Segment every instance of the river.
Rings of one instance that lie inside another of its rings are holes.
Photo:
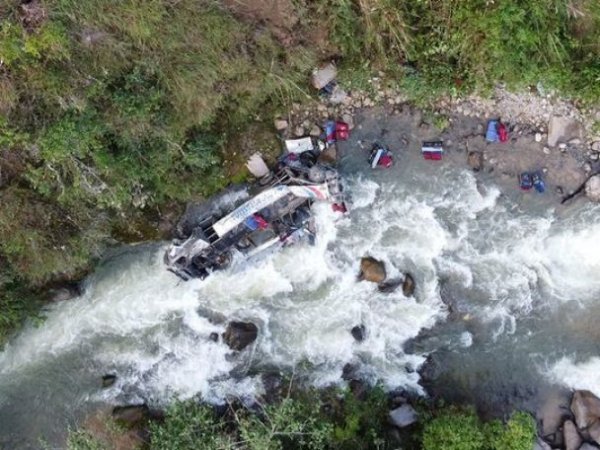
[[[505,392],[523,389],[522,398],[533,397],[536,383],[555,383],[591,389],[600,396],[600,301],[600,206],[583,202],[558,210],[551,194],[524,193],[487,173],[476,176],[459,163],[423,161],[416,152],[399,152],[393,169],[371,172],[355,142],[346,143],[342,166],[345,185],[352,202],[350,213],[342,217],[324,204],[315,206],[319,234],[315,246],[288,248],[253,265],[216,273],[202,281],[182,282],[163,268],[162,257],[166,243],[141,244],[113,250],[86,281],[82,297],[50,306],[42,325],[26,327],[0,354],[0,447],[15,449],[41,448],[41,441],[61,447],[67,429],[100,405],[145,402],[161,405],[172,399],[196,396],[215,403],[230,395],[248,399],[262,390],[260,371],[275,368],[292,370],[317,387],[341,382],[343,365],[354,362],[365,379],[382,382],[390,389],[399,386],[422,393],[418,369],[433,351],[442,356],[443,368],[437,390],[443,394],[488,399],[491,406],[511,398]],[[408,271],[416,278],[415,298],[405,298],[400,291],[383,295],[370,283],[356,281],[360,257],[367,254],[384,260],[391,276]],[[235,356],[224,343],[210,341],[210,333],[225,331],[224,318],[254,321],[260,329],[256,345]],[[117,373],[117,383],[106,390],[100,387],[100,376],[106,373]],[[357,324],[366,326],[366,339],[358,344],[349,332]]]

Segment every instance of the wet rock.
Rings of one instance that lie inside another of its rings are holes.
[[[589,436],[591,440],[593,440],[595,443],[600,444],[600,420],[596,420],[587,430],[585,430]]]
[[[563,426],[563,432],[565,448],[567,450],[578,450],[582,442],[582,439],[575,425],[571,420],[566,420]]]
[[[227,327],[226,331],[222,334],[222,338],[229,347],[234,350],[241,351],[256,340],[258,333],[258,329],[255,324],[248,322],[230,322]]]
[[[74,285],[72,286],[65,286],[55,289],[49,290],[50,296],[50,301],[55,302],[67,301],[77,297],[81,295],[81,292],[78,286]]]
[[[116,382],[117,376],[113,374],[107,374],[102,376],[102,388],[107,388],[112,386]]]
[[[137,405],[118,406],[114,408],[113,407],[112,416],[115,421],[120,424],[130,428],[138,425],[150,417],[150,411],[147,405],[143,404],[139,404]]]
[[[402,286],[402,288],[404,296],[408,297],[413,296],[415,289],[416,285],[414,279],[411,274],[407,273],[405,276]]]
[[[219,334],[216,332],[211,332],[209,336],[209,340],[210,340],[214,342],[218,342],[219,338]]]
[[[467,162],[469,166],[470,167],[476,172],[481,170],[482,169],[484,164],[483,153],[478,151],[472,151],[468,153]]]
[[[587,428],[593,423],[600,418],[600,399],[591,392],[586,390],[579,390],[574,393],[571,403],[570,408],[574,415],[577,426],[581,429]]]
[[[284,119],[275,119],[274,124],[276,130],[281,132],[288,128],[288,121]]]
[[[600,175],[594,175],[586,182],[585,189],[586,196],[591,200],[595,202],[600,202]],[[586,392],[588,391],[583,391]]]
[[[344,380],[349,381],[353,379],[356,379],[358,375],[357,376],[358,370],[359,368],[357,364],[349,363],[348,363],[343,366],[341,378]]]
[[[353,337],[356,341],[361,342],[363,341],[366,335],[366,330],[365,326],[362,324],[360,325],[355,326],[351,329],[351,333]]]
[[[283,390],[283,378],[281,373],[275,372],[269,372],[261,375],[261,380],[264,388],[265,394],[264,396],[266,403],[270,404],[275,402],[282,398]]]
[[[535,442],[532,450],[552,450],[552,448],[547,443],[540,439],[537,439],[536,442]]]
[[[385,280],[386,276],[385,266],[384,263],[372,257],[362,257],[360,265],[360,271],[358,276],[359,280],[364,280],[376,283],[381,283]]]
[[[562,434],[559,430],[564,420],[572,418],[569,407],[571,398],[570,391],[559,389],[554,389],[545,393],[541,405],[536,412],[536,417],[539,424],[539,431],[546,441],[554,445],[557,443],[557,437],[562,441]]]
[[[366,399],[368,392],[369,388],[367,384],[363,381],[359,379],[353,379],[349,381],[348,386],[351,392],[355,398],[362,401]]]
[[[547,141],[548,145],[552,147],[557,145],[560,142],[566,142],[575,138],[581,138],[581,125],[574,118],[553,116],[550,120],[548,126],[548,136]]]
[[[392,279],[379,284],[378,287],[379,292],[385,293],[389,293],[393,292],[402,284],[402,280],[398,279]]]
[[[410,405],[406,404],[394,409],[389,412],[389,418],[391,423],[395,426],[399,428],[403,428],[408,426],[416,422],[418,418],[416,411]]]

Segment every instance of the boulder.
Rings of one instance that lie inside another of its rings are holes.
[[[577,138],[581,138],[581,124],[572,118],[555,116],[550,119],[548,126],[548,135],[547,142],[549,146],[555,146],[560,142],[567,142],[570,140]]]
[[[219,338],[219,334],[216,332],[211,332],[209,335],[209,340],[210,340],[214,342],[218,342]]]
[[[392,279],[379,284],[378,286],[378,290],[383,293],[389,293],[393,292],[402,284],[402,280],[400,279]]]
[[[102,388],[107,388],[111,386],[116,382],[117,376],[113,374],[107,374],[102,376]]]
[[[590,147],[592,151],[599,152],[600,152],[600,140],[592,143]]]
[[[284,119],[275,119],[274,121],[274,125],[277,131],[283,131],[288,128],[288,121]]]
[[[567,450],[578,450],[582,443],[582,439],[575,425],[571,420],[566,420],[563,426],[563,432],[565,448]]]
[[[334,65],[330,63],[318,69],[315,69],[312,74],[312,82],[313,86],[317,89],[321,89],[336,78],[337,73],[337,69]]]
[[[366,330],[365,325],[361,324],[356,326],[355,326],[351,329],[351,333],[355,340],[361,343],[364,339],[366,334]]]
[[[595,175],[588,179],[585,185],[585,192],[587,197],[591,200],[595,202],[600,202],[600,175]]]
[[[414,423],[418,420],[417,412],[410,405],[406,404],[394,409],[389,412],[389,418],[391,423],[395,426],[399,428],[403,428],[408,426]]]
[[[258,329],[255,324],[247,322],[234,322],[229,323],[225,332],[222,334],[222,338],[229,347],[234,350],[241,351],[256,340],[258,333]]]
[[[544,441],[538,438],[534,444],[532,450],[552,450],[552,448]]]
[[[468,153],[467,160],[468,165],[472,168],[472,170],[476,172],[481,170],[483,168],[484,162],[483,153],[478,151],[472,151]]]
[[[586,390],[579,390],[574,392],[570,407],[575,417],[575,421],[578,427],[581,429],[587,428],[600,418],[600,399],[591,392]]]
[[[591,425],[589,427],[586,431],[589,436],[590,439],[592,440],[596,443],[600,445],[600,421],[598,420]]]
[[[562,441],[562,434],[559,430],[563,422],[567,419],[572,419],[569,408],[571,399],[571,395],[568,390],[558,389],[553,389],[548,391],[543,395],[543,399],[540,406],[536,412],[536,418],[539,424],[538,428],[541,436],[548,442],[554,445],[558,443],[558,440]]]
[[[416,285],[414,279],[411,274],[407,273],[406,272],[405,277],[402,286],[402,288],[404,296],[408,297],[413,296],[415,289]]]
[[[131,428],[138,425],[150,417],[150,411],[147,405],[143,404],[136,405],[118,406],[113,408],[112,415],[115,421],[120,424]]]
[[[309,133],[311,137],[318,137],[320,136],[322,132],[321,128],[317,125],[316,124],[311,127],[310,133]]]
[[[385,266],[384,263],[372,257],[362,257],[360,265],[359,280],[364,280],[376,283],[381,283],[385,280],[386,276]]]
[[[595,446],[591,444],[587,443],[583,443],[580,447],[579,450],[598,450],[598,447]]]

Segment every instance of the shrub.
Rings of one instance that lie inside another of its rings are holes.
[[[425,425],[423,433],[423,450],[479,450],[483,449],[485,438],[484,434],[481,429],[481,424],[473,409],[463,410],[452,408],[444,409],[444,410]]]

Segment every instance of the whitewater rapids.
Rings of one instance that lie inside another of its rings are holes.
[[[600,319],[600,307],[595,304],[600,292],[600,207],[586,204],[559,214],[531,194],[502,195],[500,187],[489,179],[484,189],[472,173],[453,165],[430,165],[413,158],[387,172],[366,172],[357,166],[343,180],[351,197],[351,213],[342,217],[325,204],[315,206],[318,230],[316,245],[288,248],[253,265],[215,273],[205,280],[182,282],[165,270],[162,260],[165,243],[149,244],[123,248],[109,256],[86,282],[85,293],[78,299],[52,305],[40,327],[28,326],[0,355],[0,442],[33,449],[32,439],[42,436],[50,442],[60,441],[67,424],[72,424],[97,405],[144,402],[162,405],[172,399],[196,396],[214,403],[232,395],[248,399],[263,392],[260,370],[284,369],[295,372],[318,387],[340,382],[345,364],[355,363],[363,377],[391,388],[402,387],[423,393],[417,371],[429,353],[443,346],[478,367],[478,349],[501,363],[512,352],[516,367],[527,363],[537,376],[576,387],[586,387],[600,395],[599,358],[587,335],[600,336],[587,321],[582,328],[573,323],[589,314]],[[418,285],[414,298],[405,298],[400,290],[391,294],[378,293],[375,285],[356,281],[360,257],[368,254],[384,261],[391,277],[410,271]],[[256,343],[237,356],[222,342],[210,341],[210,333],[222,333],[228,320],[253,321],[260,329]],[[404,350],[405,344],[447,317],[449,303],[466,325],[440,331],[434,342],[411,354]],[[118,374],[116,385],[102,390],[99,379],[105,372]],[[360,323],[366,327],[366,339],[358,344],[349,331]]]

